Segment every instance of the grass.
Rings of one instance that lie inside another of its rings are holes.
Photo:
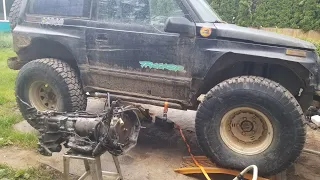
[[[6,165],[2,164],[0,164],[0,179],[24,180],[48,180],[59,179],[63,178],[61,176],[62,174],[50,168],[46,168],[45,166],[41,166],[37,168],[21,169],[14,169]]]
[[[12,46],[12,39],[10,34],[5,34],[1,33],[0,36],[0,147],[12,145],[22,147],[35,149],[38,141],[36,135],[31,133],[23,133],[13,129],[13,125],[23,120],[21,115],[16,106],[15,98],[14,93],[14,87],[15,81],[18,71],[10,70],[7,66],[7,61],[8,57],[16,56],[10,47]],[[62,179],[62,175],[55,170],[42,166],[34,168],[22,169],[14,169],[4,164],[0,164],[0,179],[27,180],[43,180]]]
[[[17,109],[15,101],[14,91],[14,87],[15,79],[17,75],[17,71],[10,70],[7,66],[7,58],[15,55],[11,49],[7,48],[8,49],[0,49],[0,108],[0,146],[15,145],[22,147],[36,148],[37,138],[34,134],[28,133],[23,133],[13,129],[12,126],[19,122],[23,119],[20,113]]]
[[[12,46],[12,37],[10,33],[0,33],[0,49],[5,48],[11,48]]]

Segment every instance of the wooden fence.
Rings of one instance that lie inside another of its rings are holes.
[[[312,31],[305,32],[299,29],[281,28],[259,28],[259,29],[268,31],[275,32],[282,34],[299,38],[303,39],[307,39],[315,41],[320,41],[320,31],[316,31],[310,30]]]

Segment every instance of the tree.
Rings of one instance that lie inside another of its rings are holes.
[[[320,30],[320,1],[318,0],[304,0],[306,1],[302,1],[301,4],[303,8],[300,9],[303,10],[299,13],[301,13],[301,19],[298,24],[302,29],[306,30],[310,30],[314,29],[316,30]]]
[[[228,22],[233,23],[238,14],[238,12],[239,0],[211,0],[213,1],[209,2],[212,7],[214,8],[224,21]]]
[[[253,19],[252,12],[252,0],[240,0],[238,9],[239,8],[237,17],[237,21],[236,21],[238,25],[243,26],[251,26],[252,24],[252,17]]]

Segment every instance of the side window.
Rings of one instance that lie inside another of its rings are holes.
[[[90,17],[91,7],[91,0],[30,0],[29,3],[29,13],[32,14],[52,15],[61,16],[83,17]]]
[[[101,21],[113,22],[134,23],[149,23],[150,21],[149,1],[147,0],[100,0],[98,6],[98,20]]]
[[[165,24],[166,20],[170,17],[187,17],[187,13],[186,15],[181,7],[183,6],[179,4],[178,5],[179,0],[150,0],[150,8],[151,24],[158,29],[162,31],[163,31]]]

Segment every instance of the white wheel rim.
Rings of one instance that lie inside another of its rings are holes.
[[[32,83],[29,90],[29,98],[31,105],[35,107],[36,109],[41,111],[52,110],[56,110],[57,108],[57,97],[55,92],[53,88],[48,85],[47,83],[38,81]]]
[[[236,108],[229,111],[224,115],[221,121],[220,128],[220,134],[223,141],[231,150],[240,154],[247,155],[255,155],[261,153],[267,149],[271,145],[273,138],[273,128],[270,119],[266,115],[259,111],[255,109],[247,107],[239,107],[241,108]]]

